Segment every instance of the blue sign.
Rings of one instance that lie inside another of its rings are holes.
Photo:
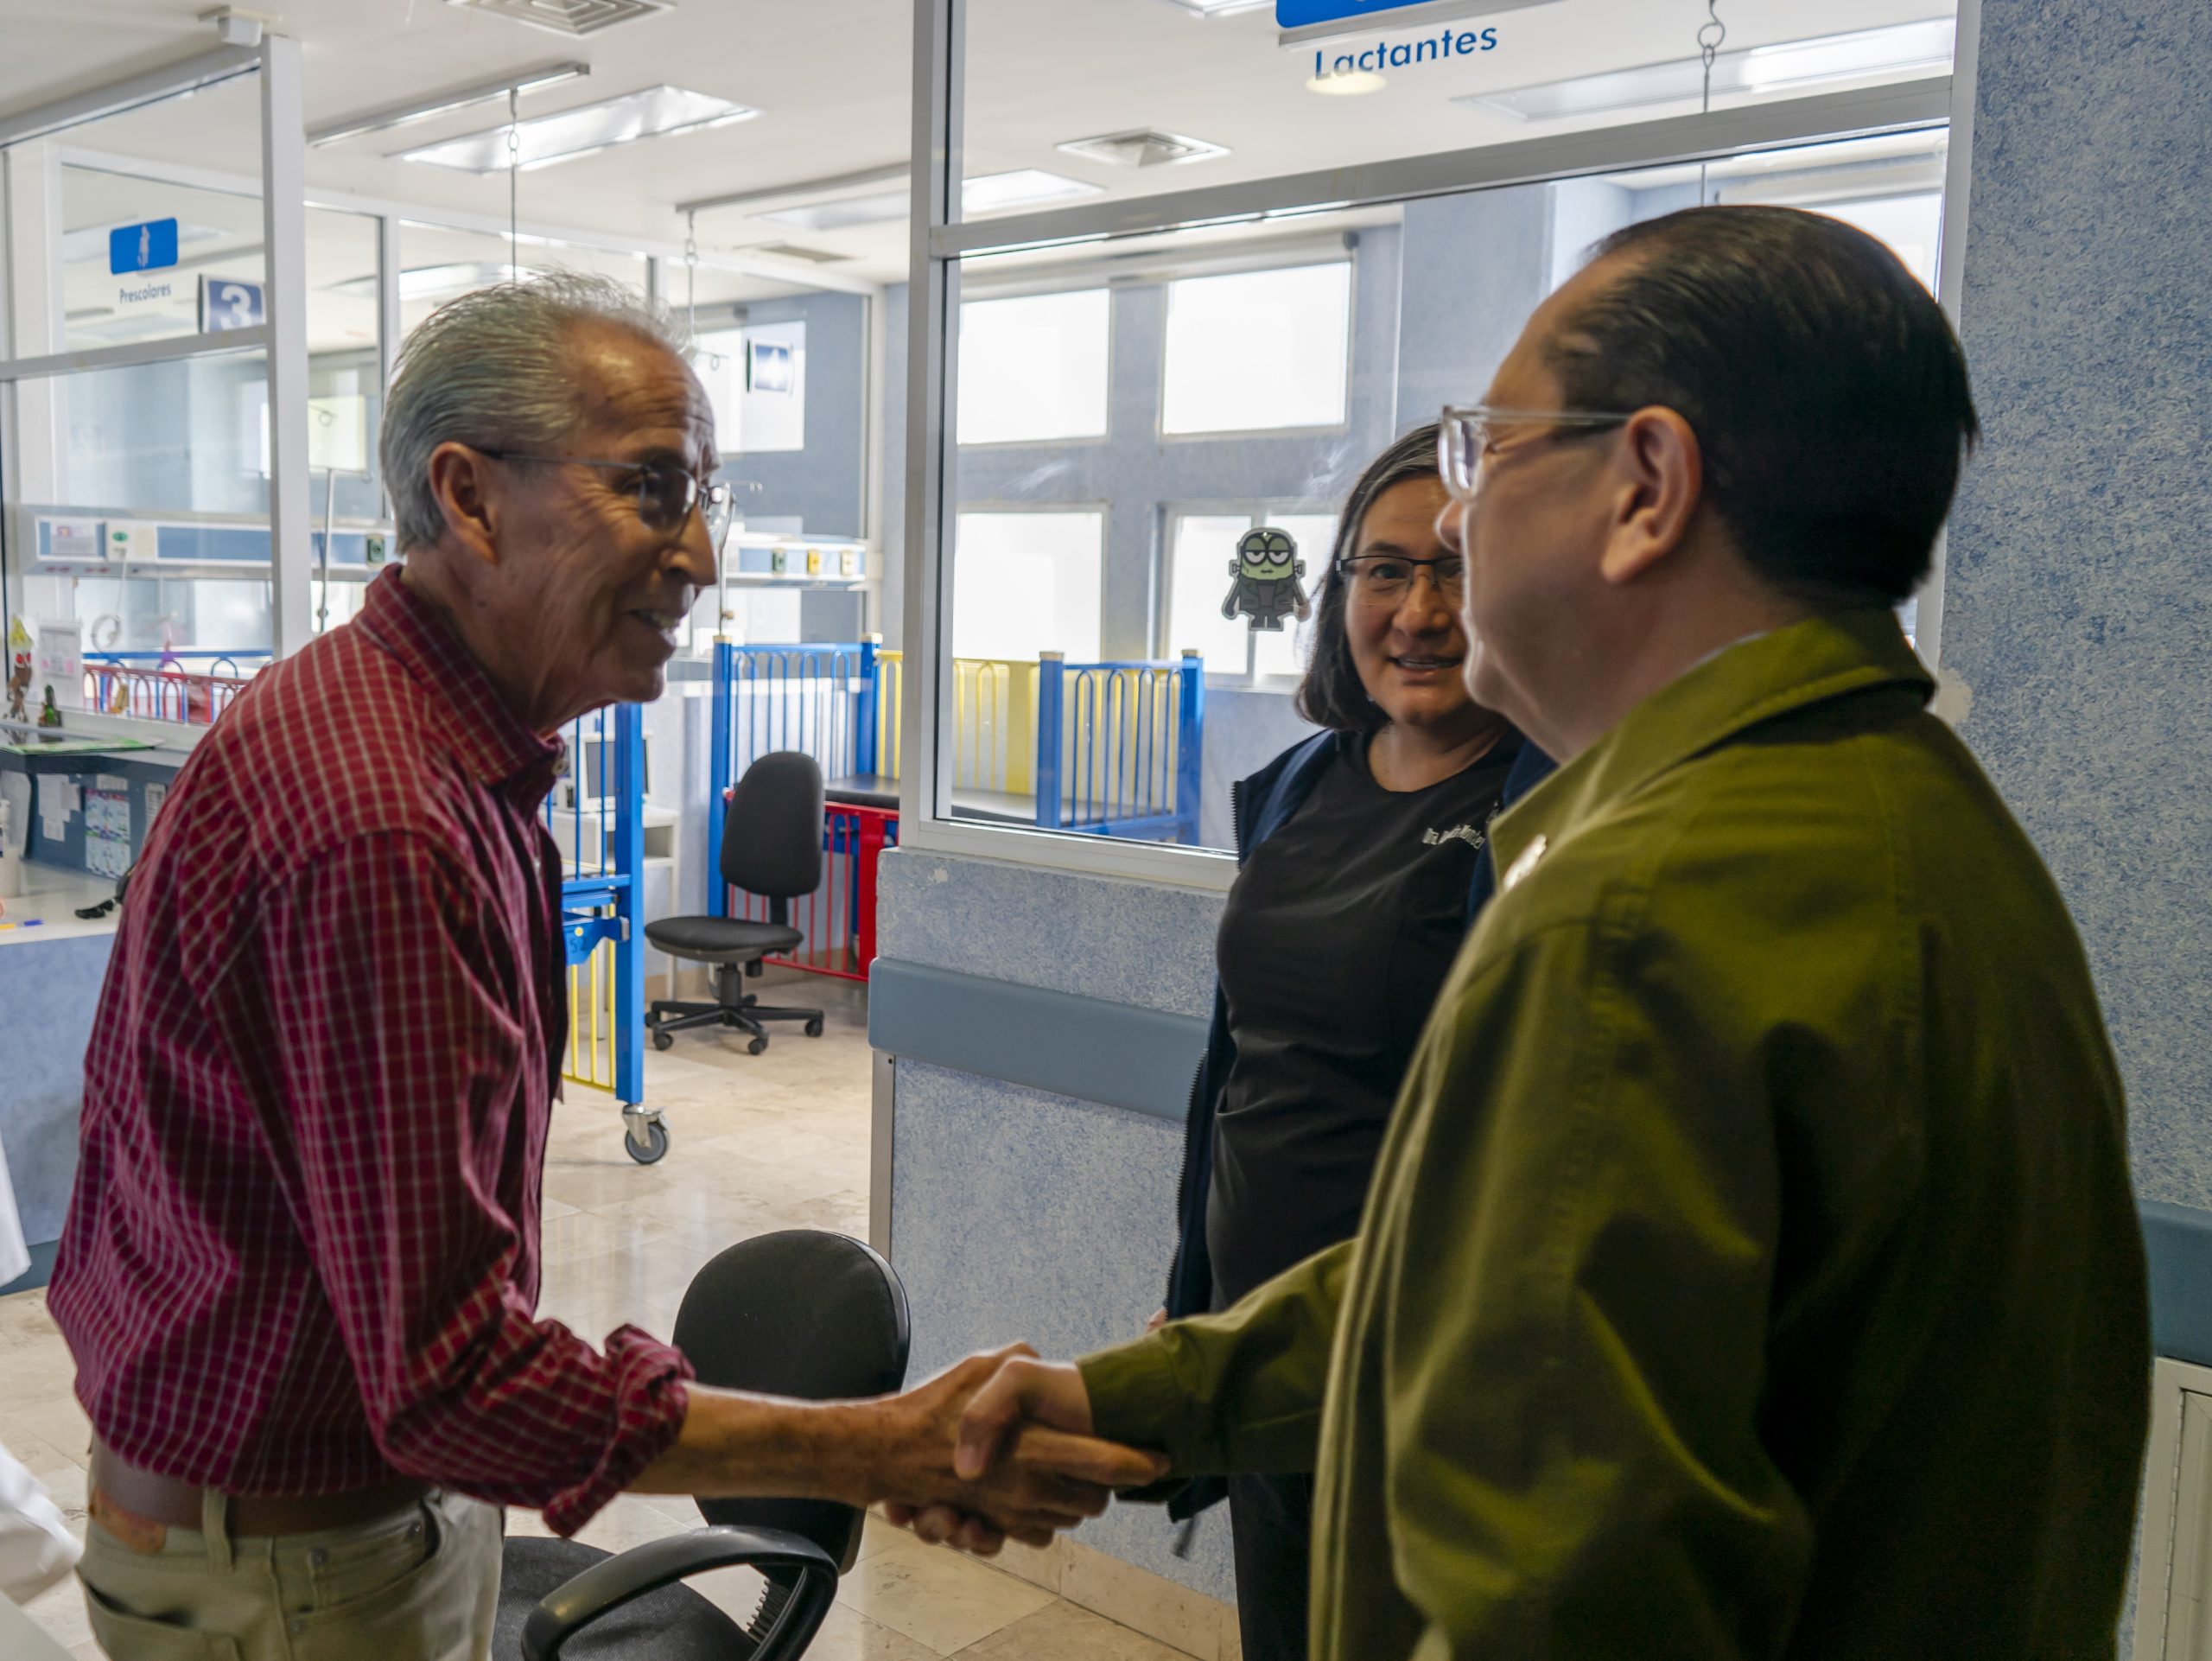
[[[179,220],[172,218],[117,228],[109,237],[111,275],[122,275],[175,267],[179,260]]]
[[[1389,12],[1413,10],[1428,0],[1276,0],[1277,26],[1287,29],[1346,21],[1361,21]]]
[[[202,334],[257,328],[266,322],[264,286],[260,283],[202,275],[199,289],[199,327]]]

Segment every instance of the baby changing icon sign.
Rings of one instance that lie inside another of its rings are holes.
[[[111,275],[119,275],[170,268],[178,264],[179,222],[175,217],[164,220],[116,227],[109,232]]]

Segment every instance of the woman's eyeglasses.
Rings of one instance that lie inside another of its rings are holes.
[[[1359,605],[1395,608],[1411,591],[1421,570],[1426,570],[1437,590],[1446,601],[1456,607],[1464,591],[1465,561],[1457,555],[1422,559],[1391,554],[1372,554],[1344,557],[1338,562],[1351,599]]]
[[[479,453],[497,461],[555,465],[578,465],[635,474],[636,510],[641,523],[656,532],[668,533],[681,531],[696,508],[702,512],[710,545],[718,555],[734,521],[734,493],[728,485],[705,481],[689,470],[673,463],[625,461],[582,457],[543,455],[480,448]]]

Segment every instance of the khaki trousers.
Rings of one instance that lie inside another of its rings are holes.
[[[367,1524],[296,1536],[232,1537],[226,1498],[209,1495],[200,1531],[169,1529],[129,1545],[95,1519],[87,1524],[86,1553],[79,1567],[94,1636],[112,1661],[486,1661],[493,1632],[505,1519],[498,1507],[435,1492],[415,1507]]]

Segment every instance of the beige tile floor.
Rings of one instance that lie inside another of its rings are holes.
[[[647,1056],[648,1099],[665,1109],[674,1146],[658,1166],[639,1168],[625,1155],[611,1098],[576,1089],[556,1112],[546,1170],[545,1283],[540,1311],[595,1339],[626,1321],[665,1335],[690,1276],[734,1239],[796,1225],[867,1234],[870,1076],[863,995],[848,983],[797,977],[781,1001],[825,1006],[829,1028],[819,1041],[781,1027],[765,1055],[751,1058],[736,1041],[684,1034],[670,1053]],[[1014,1575],[920,1543],[871,1518],[861,1555],[810,1661],[938,1661],[951,1657],[1019,1661],[1181,1661],[1181,1653],[1061,1600]],[[71,1365],[40,1291],[0,1299],[0,1440],[40,1478],[82,1531],[87,1425],[71,1393]],[[605,1549],[619,1549],[698,1524],[697,1513],[683,1500],[621,1496],[579,1537]],[[34,1619],[81,1661],[99,1658],[73,1581],[66,1581],[29,1606]],[[735,1613],[751,1614],[760,1582],[734,1569],[693,1582]],[[511,1531],[543,1532],[536,1514],[513,1512]]]

